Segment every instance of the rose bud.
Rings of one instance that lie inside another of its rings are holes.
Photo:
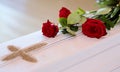
[[[64,17],[62,18],[67,18],[70,13],[71,13],[70,10],[66,9],[68,8],[62,7],[59,12],[59,16],[60,18]]]
[[[43,35],[47,37],[55,37],[57,34],[59,30],[57,25],[55,25],[51,22],[50,22],[48,19],[46,23],[43,23],[42,30]]]

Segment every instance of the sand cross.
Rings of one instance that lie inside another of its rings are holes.
[[[48,43],[42,42],[44,43],[37,43],[28,47],[21,49],[18,47],[11,45],[8,46],[8,49],[12,52],[14,52],[8,55],[4,58],[1,60],[6,61],[7,61],[15,58],[19,56],[23,58],[21,59],[23,59],[30,62],[37,62],[37,59],[28,54],[28,52],[29,52],[42,47],[43,46],[44,46]]]

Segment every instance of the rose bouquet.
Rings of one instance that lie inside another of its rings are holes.
[[[45,24],[44,22],[43,25],[42,29],[43,35],[47,36],[48,37],[55,37],[59,31],[60,30],[61,30],[63,34],[69,34],[73,36],[75,36],[77,31],[80,30],[81,30],[82,33],[87,36],[93,38],[101,38],[101,37],[106,35],[107,34],[107,30],[111,30],[111,28],[113,28],[120,20],[120,1],[118,0],[112,1],[111,3],[111,0],[97,0],[97,2],[98,4],[102,6],[103,7],[95,11],[91,11],[87,12],[80,8],[79,8],[75,11],[71,12],[70,10],[65,7],[62,7],[59,11],[59,21],[60,27],[59,27],[53,23],[48,20]],[[103,5],[100,4],[105,4]]]

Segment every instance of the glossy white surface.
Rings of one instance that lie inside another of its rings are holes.
[[[34,70],[36,71],[34,72],[40,72],[38,71],[46,72],[50,72],[48,71],[55,72],[120,72],[120,57],[119,53],[120,55],[119,49],[120,51],[120,34],[118,34],[112,37],[108,38],[107,38],[101,41],[95,45],[89,47],[88,49],[81,51],[78,53],[72,56],[66,58],[58,62],[52,63],[54,64],[49,65],[46,67]],[[115,42],[112,41],[114,40]]]

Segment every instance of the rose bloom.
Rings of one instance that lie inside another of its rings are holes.
[[[102,21],[94,19],[87,19],[87,21],[83,24],[82,25],[82,33],[89,37],[94,38],[99,38],[106,35],[107,34],[105,25],[104,24]]]
[[[43,35],[47,36],[48,37],[55,37],[57,34],[59,30],[57,25],[55,25],[48,20],[46,23],[43,23],[42,30]]]
[[[70,10],[66,9],[68,8],[62,7],[59,12],[59,16],[60,18],[63,17],[63,18],[67,18],[70,13],[71,13]]]

